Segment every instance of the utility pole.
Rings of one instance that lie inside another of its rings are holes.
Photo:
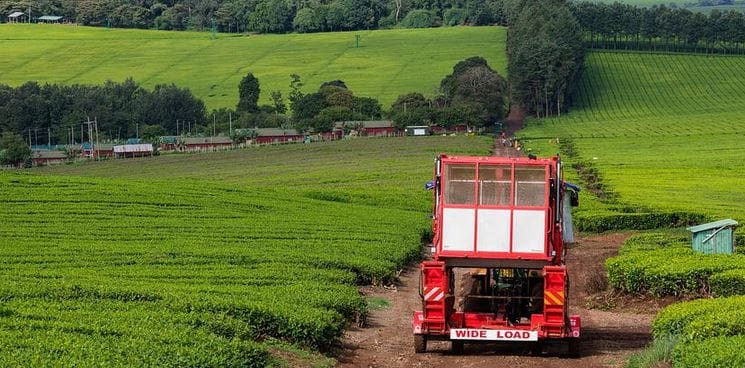
[[[216,130],[216,115],[213,114],[213,136],[212,134],[213,138],[216,134],[215,132]]]
[[[48,136],[48,147],[46,148],[51,149],[51,130],[48,126],[47,132]]]
[[[179,136],[179,121],[180,120],[176,119],[176,136]]]
[[[28,128],[29,132],[28,130],[28,141],[29,147],[32,147],[31,134],[31,128]]]
[[[233,132],[232,127],[232,113],[233,112],[229,111],[229,135],[232,135]]]
[[[88,136],[90,143],[90,147],[91,151],[90,156],[91,158],[95,158],[95,150],[94,137],[93,126],[95,123],[88,118],[86,122],[82,123],[86,125],[87,125],[88,131]],[[96,130],[97,132],[97,127]]]
[[[37,134],[38,128],[34,128],[34,145],[38,145],[38,132]]]
[[[99,138],[97,126],[97,117],[95,117],[94,120],[95,120],[94,124],[95,128],[95,136],[96,146],[98,146],[99,142]],[[99,155],[100,157],[100,153],[99,151]]]
[[[139,138],[139,123],[136,123],[136,138],[140,139]]]

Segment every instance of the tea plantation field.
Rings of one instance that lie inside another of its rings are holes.
[[[365,31],[306,34],[237,36],[221,34],[213,41],[210,33],[111,29],[55,25],[24,25],[0,24],[0,38],[3,48],[0,58],[0,83],[15,85],[31,80],[59,83],[100,83],[106,80],[121,81],[130,76],[147,87],[164,83],[172,83],[189,88],[211,108],[234,107],[237,102],[237,87],[242,77],[251,70],[261,81],[261,101],[268,102],[272,91],[279,90],[287,98],[289,87],[289,75],[293,73],[301,76],[308,91],[315,91],[323,81],[341,79],[359,96],[376,97],[387,107],[400,94],[416,91],[430,95],[444,76],[450,73],[455,62],[476,55],[486,58],[494,69],[503,74],[506,69],[505,41],[506,29],[498,27],[451,27],[434,29]],[[361,35],[360,48],[355,47],[355,35]]]
[[[541,152],[562,151],[575,170],[569,175],[584,182],[583,205],[577,213],[578,225],[586,230],[602,231],[622,228],[643,229],[699,223],[709,219],[733,218],[745,223],[745,159],[745,61],[743,57],[638,53],[594,52],[588,55],[575,109],[563,117],[530,122],[521,134],[529,147]],[[733,297],[673,305],[658,315],[654,328],[657,344],[664,345],[666,341],[678,341],[671,356],[673,367],[740,366],[745,360],[745,320],[735,306],[745,292],[745,255],[709,256],[694,253],[690,248],[689,234],[684,229],[671,232],[645,234],[629,239],[618,256],[608,260],[606,266],[611,285],[617,289],[640,294]],[[745,232],[739,231],[739,254],[745,249]]]
[[[323,351],[335,344],[348,322],[364,317],[366,306],[355,285],[388,280],[398,267],[418,256],[422,234],[428,230],[429,194],[422,186],[430,178],[433,159],[438,152],[488,154],[492,140],[481,137],[435,137],[407,139],[374,139],[276,147],[211,154],[183,155],[66,166],[23,173],[0,173],[0,331],[0,366],[263,366],[277,359],[270,352],[286,349],[286,344]]]
[[[548,142],[550,138],[570,139],[580,158],[599,169],[605,182],[626,204],[672,211],[691,211],[717,217],[732,217],[745,221],[745,207],[733,205],[745,202],[745,188],[741,179],[745,168],[742,144],[745,131],[745,57],[595,52],[588,55],[585,72],[581,81],[576,108],[569,114],[559,118],[531,122],[521,134],[540,150],[557,151],[558,145]]]

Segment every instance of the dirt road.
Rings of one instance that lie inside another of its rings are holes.
[[[372,312],[367,328],[352,328],[345,334],[344,352],[339,358],[339,367],[349,368],[354,367],[438,367],[455,367],[464,368],[501,366],[522,367],[621,367],[627,355],[645,346],[650,338],[649,327],[653,314],[609,312],[584,308],[586,295],[585,285],[594,272],[602,272],[603,260],[615,253],[628,234],[610,234],[582,238],[569,250],[567,262],[570,272],[570,313],[581,315],[583,324],[582,355],[579,359],[562,358],[560,349],[552,349],[546,354],[534,356],[526,349],[512,345],[486,345],[466,344],[464,355],[458,356],[449,354],[450,344],[446,342],[430,342],[426,354],[415,354],[413,346],[412,317],[414,311],[421,309],[421,300],[417,292],[418,272],[414,266],[403,271],[396,289],[370,288],[363,290],[367,295],[387,298],[392,303],[388,308]]]

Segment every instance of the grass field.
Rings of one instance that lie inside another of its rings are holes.
[[[126,30],[54,25],[19,25],[1,24],[0,32],[3,51],[0,55],[0,83],[17,85],[30,80],[59,83],[100,83],[106,80],[120,81],[130,76],[147,87],[162,83],[172,83],[189,88],[206,102],[208,108],[234,107],[237,102],[237,85],[247,72],[252,72],[260,79],[263,101],[269,101],[271,91],[280,90],[286,98],[289,87],[289,74],[296,73],[302,77],[307,91],[316,90],[323,81],[341,79],[359,96],[377,97],[386,108],[400,94],[416,91],[431,95],[442,78],[450,73],[455,62],[471,56],[483,56],[501,74],[506,70],[505,40],[506,29],[498,27],[454,27],[427,29],[366,31],[308,34],[232,36],[222,34],[214,41],[209,33]],[[355,35],[361,35],[360,48],[355,47]]]
[[[273,359],[267,351],[297,351],[285,344],[324,350],[338,339],[349,320],[364,314],[367,308],[355,285],[388,278],[396,269],[419,254],[422,233],[428,230],[430,193],[424,190],[436,152],[487,154],[492,140],[482,137],[435,137],[423,138],[370,139],[251,149],[223,153],[182,155],[65,166],[22,173],[0,173],[0,285],[0,366],[263,366]]]
[[[681,210],[702,213],[715,217],[732,217],[745,221],[745,208],[734,204],[745,203],[745,187],[741,178],[745,168],[742,144],[745,131],[745,57],[595,52],[588,56],[585,73],[582,79],[575,109],[564,117],[532,122],[521,134],[526,137],[571,138],[583,160],[590,161],[599,168],[605,180],[625,203],[665,210]],[[533,143],[547,150],[557,150],[547,146],[547,140],[536,139]]]

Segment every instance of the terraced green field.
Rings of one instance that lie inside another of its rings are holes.
[[[419,254],[422,233],[428,230],[429,193],[422,186],[430,178],[433,159],[438,152],[488,154],[492,140],[482,137],[435,137],[427,138],[370,139],[255,149],[213,154],[184,155],[67,166],[21,173],[0,173],[0,325],[0,366],[262,366],[274,360],[267,352],[278,350],[277,341],[323,351],[336,342],[348,322],[365,314],[366,306],[355,285],[388,279],[396,269]]]
[[[717,217],[732,217],[745,221],[745,208],[736,204],[745,202],[745,187],[741,174],[745,172],[745,154],[742,143],[745,135],[745,57],[594,52],[589,55],[577,100],[577,107],[567,116],[541,121],[532,121],[522,135],[534,139],[534,144],[542,149],[556,151],[558,147],[548,145],[548,138],[571,138],[582,159],[587,160],[599,168],[605,181],[624,203],[657,209],[690,211]]]
[[[364,31],[308,34],[234,36],[222,35],[212,41],[210,33],[127,30],[55,25],[22,25],[0,24],[0,38],[3,48],[0,58],[0,83],[18,85],[30,80],[59,83],[100,83],[106,80],[121,81],[130,76],[147,87],[164,83],[172,83],[189,88],[206,102],[208,108],[234,107],[237,102],[237,87],[242,77],[251,70],[260,80],[263,100],[268,103],[271,91],[280,90],[286,96],[289,89],[289,75],[295,73],[302,77],[308,91],[315,91],[323,81],[342,79],[359,96],[376,97],[387,107],[399,94],[415,91],[431,94],[444,76],[450,73],[454,63],[474,55],[485,57],[494,69],[502,73],[506,70],[505,40],[506,29],[498,27],[452,27],[432,29]],[[361,47],[355,48],[355,35],[361,35]]]
[[[531,122],[521,134],[529,146],[540,152],[557,152],[561,147],[571,163],[576,164],[585,183],[601,178],[594,194],[583,193],[584,206],[578,212],[578,224],[595,229],[633,228],[643,229],[708,219],[733,218],[745,223],[745,159],[745,57],[594,52],[588,55],[575,110],[563,117]],[[656,344],[664,345],[666,341],[677,341],[670,354],[669,362],[674,367],[740,366],[745,359],[744,320],[741,316],[741,296],[745,291],[745,272],[741,269],[744,256],[704,255],[692,252],[688,232],[682,230],[644,235],[629,240],[618,256],[607,260],[606,267],[612,286],[630,293],[702,297],[736,295],[731,298],[695,301],[673,305],[659,314],[654,327]],[[741,227],[738,243],[741,254],[745,235]]]

